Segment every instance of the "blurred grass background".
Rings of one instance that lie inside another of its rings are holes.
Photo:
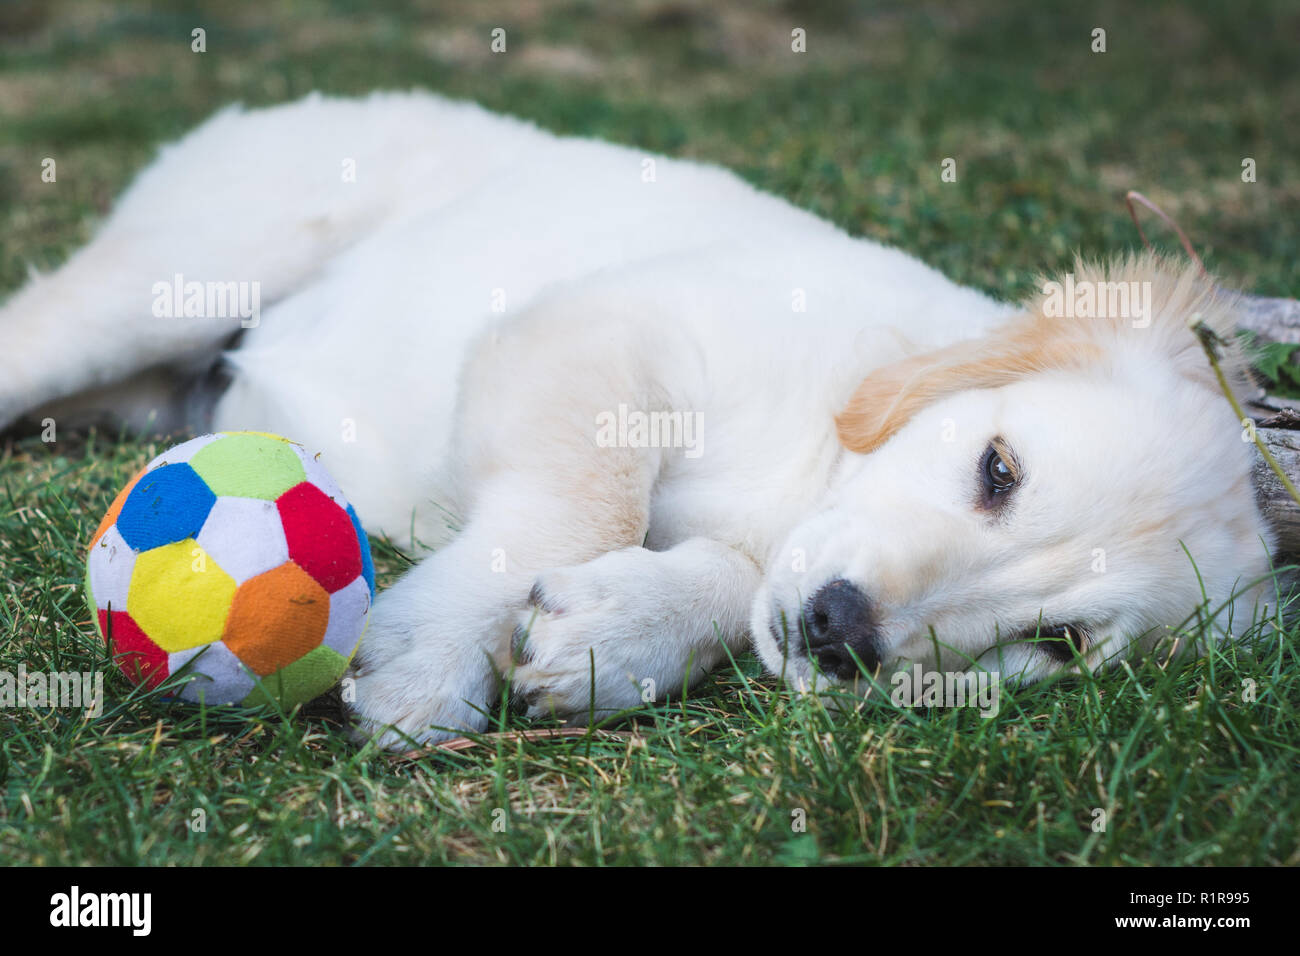
[[[1004,296],[1024,294],[1037,271],[1067,266],[1073,249],[1096,255],[1137,243],[1120,198],[1129,187],[1145,191],[1188,229],[1211,266],[1245,289],[1274,296],[1300,292],[1293,270],[1300,222],[1300,8],[1293,3],[1172,3],[910,2],[638,0],[607,4],[592,0],[403,0],[374,6],[361,0],[279,0],[198,4],[73,0],[9,0],[0,6],[0,289],[18,284],[28,261],[49,267],[82,241],[159,142],[178,136],[225,102],[275,103],[317,90],[356,95],[378,88],[428,87],[526,117],[558,131],[604,137],[658,151],[717,162],[858,234],[880,238],[914,253],[958,279]],[[58,186],[40,182],[40,160],[49,155],[59,162]],[[942,184],[937,171],[944,156],[958,160],[958,183]],[[490,30],[507,30],[507,53],[489,52]],[[190,52],[190,30],[207,30],[207,53]],[[790,52],[790,30],[807,30],[807,53]],[[1092,53],[1091,30],[1106,29],[1107,53]],[[1244,157],[1257,160],[1257,182],[1240,180]]]
[[[1037,273],[1067,267],[1075,249],[1094,256],[1139,245],[1120,198],[1129,187],[1143,190],[1184,225],[1213,270],[1253,293],[1294,296],[1300,197],[1300,9],[1294,3],[1091,3],[1053,9],[1041,2],[709,2],[705,0],[396,0],[244,0],[202,4],[83,0],[0,0],[0,296],[78,248],[153,151],[227,103],[272,104],[317,90],[355,95],[379,88],[426,87],[529,118],[549,128],[725,164],[753,182],[858,233],[896,244],[960,280],[1009,299],[1028,292]],[[0,713],[0,859],[22,863],[473,862],[1300,863],[1296,630],[1274,631],[1258,653],[1232,649],[1185,668],[1144,667],[1017,693],[991,722],[964,711],[910,713],[875,704],[833,719],[814,702],[790,698],[747,657],[685,704],[651,707],[625,738],[533,743],[498,740],[466,754],[397,761],[346,745],[327,707],[302,715],[197,713],[131,691],[109,666],[79,594],[84,543],[113,494],[164,442],[97,434],[0,443],[0,669],[106,669],[110,711],[96,722],[68,712],[28,710]],[[403,568],[403,557],[377,541],[383,583]],[[507,53],[490,53],[490,30],[507,30]],[[790,52],[790,31],[807,30],[807,54]],[[57,159],[58,183],[41,182],[43,158]],[[957,160],[958,182],[940,182],[943,158]],[[207,53],[190,52],[193,28],[206,29]],[[1241,182],[1242,158],[1257,161],[1257,183]],[[1107,53],[1090,51],[1095,27],[1106,29]],[[1169,250],[1174,240],[1152,221],[1147,232]],[[210,816],[206,832],[191,828],[196,808]],[[794,809],[806,811],[807,832],[791,828]],[[1259,685],[1257,700],[1242,700],[1244,680]],[[1106,831],[1093,830],[1097,807],[1111,820]],[[492,827],[504,807],[508,830]]]

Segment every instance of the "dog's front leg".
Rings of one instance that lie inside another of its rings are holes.
[[[576,320],[552,312],[533,315],[507,325],[478,344],[464,369],[452,458],[456,471],[452,484],[463,496],[456,508],[468,519],[462,533],[380,596],[355,666],[355,709],[360,735],[374,737],[385,747],[430,742],[488,726],[488,710],[501,689],[500,675],[510,667],[510,645],[517,612],[524,608],[539,572],[583,564],[605,553],[642,544],[648,531],[651,490],[661,469],[665,449],[604,443],[596,437],[601,414],[624,403],[641,409],[666,400],[658,372],[642,356],[665,354],[661,336],[654,352],[639,327],[616,321]]]
[[[515,612],[523,607],[539,568],[586,559],[607,549],[628,544],[626,530],[604,522],[588,498],[576,492],[572,498],[558,496],[524,477],[506,476],[483,489],[471,523],[452,543],[428,557],[379,597],[353,671],[355,698],[352,702],[359,738],[374,737],[385,749],[427,743],[486,728],[492,704],[501,690],[500,674],[509,667],[509,647]]]

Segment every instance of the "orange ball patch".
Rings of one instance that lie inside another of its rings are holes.
[[[240,585],[235,595],[226,624],[223,641],[236,656],[258,676],[267,676],[297,660],[321,643],[328,624],[330,605],[329,595],[307,572],[290,562],[259,575]]]

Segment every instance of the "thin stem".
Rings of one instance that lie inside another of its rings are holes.
[[[1251,418],[1246,414],[1234,395],[1221,368],[1215,350],[1217,335],[1198,318],[1191,326],[1202,346],[1222,390],[1235,412],[1239,421],[1248,426],[1253,440],[1266,462],[1295,502],[1300,506],[1300,493],[1260,438]]]

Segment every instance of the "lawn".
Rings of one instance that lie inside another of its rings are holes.
[[[1068,267],[1074,250],[1103,255],[1138,244],[1120,197],[1140,188],[1180,221],[1213,271],[1259,295],[1300,296],[1300,71],[1295,68],[1300,11],[1285,3],[1094,4],[1047,14],[1043,3],[710,3],[705,0],[403,2],[378,11],[360,0],[212,3],[195,9],[111,0],[16,0],[0,7],[0,297],[78,248],[153,151],[229,101],[270,104],[318,89],[339,94],[420,86],[479,101],[550,127],[718,163],[855,233],[895,244],[965,282],[1010,299],[1028,292],[1040,272]],[[112,667],[84,606],[84,547],[114,493],[171,438],[59,431],[56,442],[17,434],[0,439],[0,670],[105,671],[104,714],[28,708],[0,711],[0,861],[28,864],[463,863],[1300,864],[1300,670],[1296,624],[1261,621],[1255,640],[1182,665],[1158,661],[1004,694],[995,718],[967,709],[904,710],[877,700],[838,712],[786,692],[744,655],[683,702],[653,706],[588,736],[536,740],[496,734],[463,751],[403,759],[347,744],[328,698],[297,713],[197,711],[134,690]],[[382,588],[411,558],[375,539]],[[537,727],[501,709],[495,732]],[[807,30],[807,53],[791,53],[790,31]],[[57,159],[57,183],[41,181],[43,158]],[[191,52],[193,28],[206,29],[207,53]],[[504,55],[488,48],[495,27],[508,35]],[[956,159],[957,182],[942,181],[941,161]],[[1106,53],[1091,51],[1096,27],[1106,29]],[[1256,182],[1242,182],[1244,158],[1255,159]]]

